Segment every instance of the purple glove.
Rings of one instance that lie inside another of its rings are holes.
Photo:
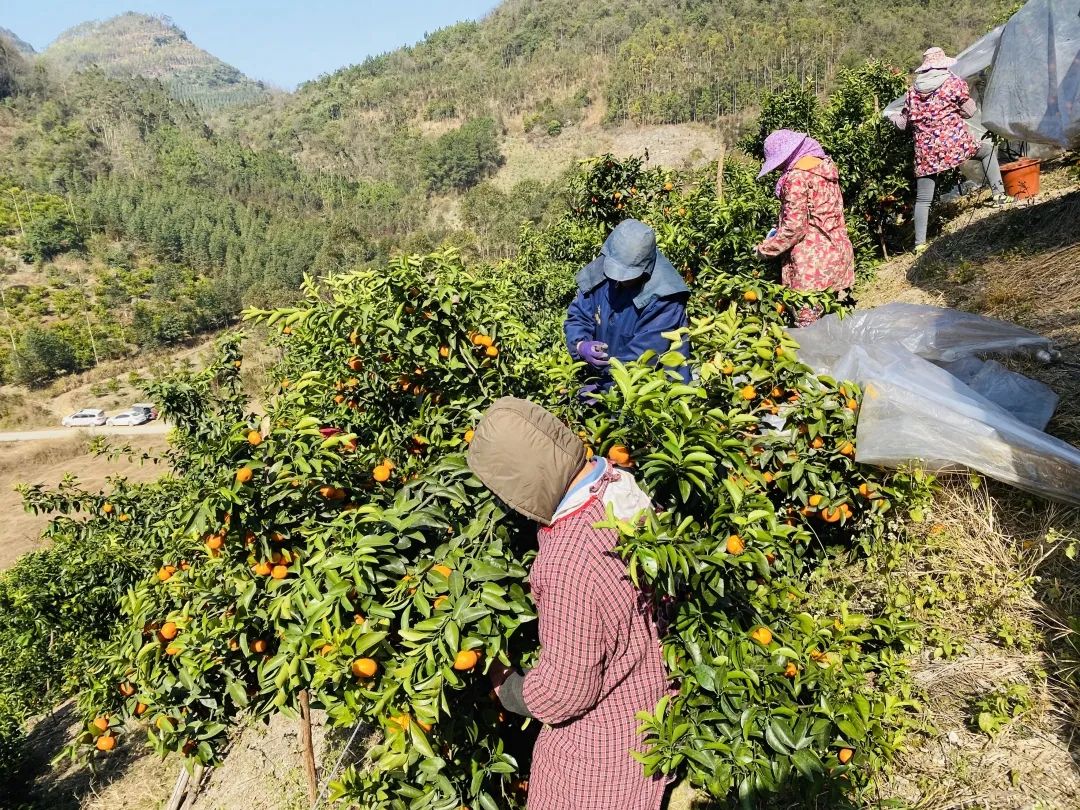
[[[597,395],[600,388],[599,384],[587,384],[579,389],[578,394],[579,398],[585,405],[596,406],[600,401]]]
[[[580,358],[589,364],[595,367],[603,367],[609,365],[609,357],[606,351],[608,345],[600,341],[592,340],[594,341],[582,341],[577,346],[577,351]]]

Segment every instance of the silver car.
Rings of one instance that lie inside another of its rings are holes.
[[[150,415],[148,411],[140,408],[131,408],[120,412],[107,419],[106,424],[112,426],[135,426],[144,424],[150,420]]]
[[[100,409],[82,409],[62,419],[62,425],[69,427],[82,427],[101,426],[106,424],[107,420],[104,411]]]

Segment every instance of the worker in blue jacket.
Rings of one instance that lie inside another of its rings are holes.
[[[631,218],[620,223],[609,236],[597,258],[577,274],[578,293],[569,308],[564,327],[567,346],[571,356],[591,365],[590,384],[581,392],[586,395],[598,389],[605,390],[612,385],[608,367],[612,357],[624,362],[636,361],[650,349],[660,356],[671,350],[673,342],[661,334],[688,326],[686,307],[689,291],[681,276],[668,259],[657,249],[655,233],[648,225]],[[687,383],[691,379],[688,362],[675,369]],[[679,352],[689,360],[689,342],[684,336]]]

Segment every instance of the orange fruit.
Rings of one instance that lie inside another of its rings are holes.
[[[870,488],[866,482],[860,484],[858,490],[860,495],[868,499],[872,497],[874,493]]]
[[[720,369],[723,375],[728,376],[734,373],[735,368],[733,364],[727,361]]]
[[[95,747],[99,750],[105,752],[113,750],[116,746],[117,742],[116,738],[110,734],[99,736],[95,743]]]
[[[350,333],[348,340],[349,339],[350,344],[355,345],[359,342],[359,334],[355,330]]]
[[[176,638],[178,631],[177,625],[173,622],[169,621],[162,625],[161,629],[159,631],[159,635],[163,640],[170,641]]]
[[[784,672],[784,676],[790,679],[794,679],[798,673],[798,669],[794,663],[789,662],[786,666]]]
[[[607,454],[607,458],[614,464],[621,466],[629,466],[633,460],[628,449],[622,444],[611,447]]]
[[[493,340],[489,336],[482,334],[477,334],[472,339],[472,343],[476,346],[487,348],[493,346]]]
[[[320,649],[320,655],[326,656],[330,654],[334,650],[334,646],[328,643],[323,645]]]
[[[285,326],[282,330],[282,334],[287,335],[291,335],[292,331],[291,327],[287,326]]]
[[[168,645],[165,650],[166,655],[173,656],[178,655],[181,651],[179,647],[175,645]]]
[[[411,720],[409,714],[393,715],[389,719],[390,724],[398,727],[402,731],[408,730]]]
[[[493,358],[498,356],[499,352],[498,348],[495,345],[485,347],[485,355],[488,357]]]
[[[125,513],[121,513],[117,519],[121,522],[126,522],[130,520],[130,515],[129,515]]]
[[[208,537],[206,541],[206,545],[209,549],[214,550],[221,549],[224,543],[224,538],[220,535],[216,534]]]
[[[742,554],[745,549],[745,544],[741,537],[737,535],[732,535],[727,538],[726,545],[727,554],[736,555]]]
[[[763,475],[763,478],[766,483],[772,483],[775,479],[774,475],[770,472],[766,471]]]
[[[828,508],[822,511],[822,516],[825,521],[829,523],[834,523],[839,522],[843,514],[841,509],[835,507],[831,508]]]
[[[263,440],[261,433],[257,430],[250,430],[247,435],[247,440],[250,446],[257,446],[261,444]]]
[[[272,567],[271,574],[271,578],[280,580],[285,578],[288,574],[288,567],[283,564],[277,564]]]
[[[268,647],[268,643],[263,639],[254,639],[249,644],[249,649],[254,653],[261,654],[265,653]]]
[[[858,409],[858,403],[855,399],[849,398],[846,402],[846,408],[853,411]]]
[[[824,440],[820,437],[816,437],[811,443],[811,447],[814,449],[822,449],[824,445]]]
[[[772,631],[768,627],[760,626],[753,630],[750,634],[751,639],[763,646],[767,646],[772,643],[773,639]]]
[[[817,507],[823,502],[824,498],[821,494],[814,494],[809,497],[808,502],[809,506],[813,507]]]
[[[847,764],[853,757],[854,753],[853,749],[844,747],[838,753],[838,758],[841,764]]]
[[[453,669],[457,671],[470,671],[478,664],[480,656],[478,652],[474,650],[462,650],[457,653],[453,665]]]
[[[122,682],[118,687],[121,694],[125,697],[130,697],[134,695],[136,691],[135,686],[129,682]]]
[[[355,372],[362,370],[363,364],[361,358],[353,356],[347,361],[347,365],[350,370]]]
[[[269,576],[272,572],[272,566],[269,562],[263,561],[252,566],[252,572],[258,576]]]
[[[160,568],[157,574],[159,581],[164,582],[168,581],[176,571],[176,567],[169,565]]]
[[[108,502],[105,502],[102,507],[103,514],[108,515],[110,514],[115,510],[112,504]]]
[[[137,717],[141,717],[147,711],[148,707],[146,704],[139,702],[135,705],[134,714]]]
[[[849,441],[845,441],[839,449],[839,454],[847,456],[853,456],[855,452],[855,447],[853,443]]]
[[[384,465],[379,465],[374,468],[372,475],[375,481],[382,483],[386,482],[391,477],[391,469]]]
[[[345,396],[341,394],[337,394],[333,399],[334,403],[339,405],[345,402]]]
[[[253,474],[253,470],[249,467],[241,467],[236,474],[236,481],[241,484],[245,484],[251,481]]]
[[[775,304],[775,310],[777,313],[782,315],[784,312],[784,305],[779,302]]]
[[[433,571],[438,573],[445,577],[449,577],[452,571],[450,567],[444,564],[435,565],[432,569]]]
[[[358,678],[372,678],[378,671],[379,667],[378,662],[370,658],[358,658],[352,662],[350,669],[353,675]]]
[[[475,434],[474,430],[470,428],[465,431],[464,436],[464,440],[468,445],[473,439]]]
[[[751,385],[745,385],[739,392],[741,398],[747,401],[753,400],[757,395],[756,389]]]
[[[448,597],[444,595],[441,595],[434,600],[433,606],[436,610],[440,609],[442,605],[448,601]]]
[[[441,359],[447,359],[450,354],[450,350],[448,346],[443,345],[439,347],[438,353]]]
[[[743,299],[748,302],[757,302],[759,299],[758,293],[754,290],[751,289],[746,291],[743,296]]]
[[[433,728],[433,724],[417,719],[416,720],[416,724],[426,733],[430,733]]]
[[[108,715],[102,715],[94,719],[93,726],[98,730],[104,732],[109,728],[109,720]]]

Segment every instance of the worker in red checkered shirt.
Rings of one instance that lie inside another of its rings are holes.
[[[617,530],[595,528],[606,519],[609,505],[621,520],[633,520],[652,505],[630,474],[602,459],[587,460],[582,441],[559,420],[539,406],[521,399],[505,398],[494,403],[477,426],[467,460],[474,474],[509,508],[539,523],[537,556],[530,572],[530,587],[538,612],[541,649],[537,666],[524,674],[494,661],[490,674],[505,709],[540,720],[544,725],[535,745],[529,783],[528,810],[659,810],[668,783],[661,777],[647,778],[631,752],[644,750],[636,713],[652,710],[669,688],[656,627],[647,598],[630,583],[625,563],[612,551],[619,540]]]

